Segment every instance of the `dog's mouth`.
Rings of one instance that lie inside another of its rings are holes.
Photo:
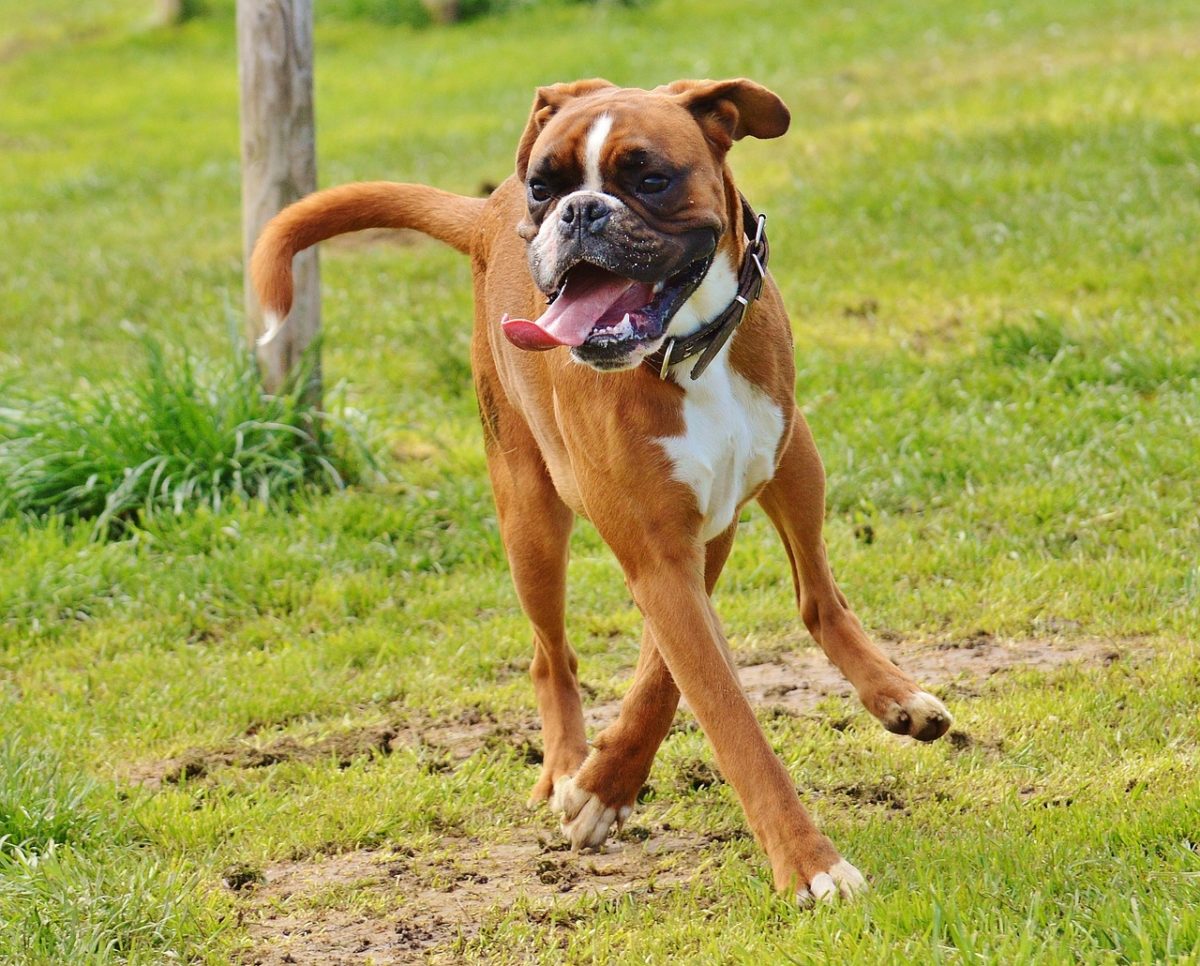
[[[693,262],[679,272],[654,284],[640,282],[611,272],[589,263],[579,263],[568,271],[545,312],[536,320],[514,319],[505,316],[501,321],[503,331],[510,342],[522,349],[538,351],[562,346],[583,347],[605,356],[627,355],[630,350],[660,339],[674,315],[700,284],[713,260],[711,255]]]

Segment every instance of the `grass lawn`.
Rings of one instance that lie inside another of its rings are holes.
[[[437,244],[328,246],[323,255],[327,377],[345,406],[369,414],[385,478],[337,492],[162,518],[106,544],[56,521],[0,521],[0,962],[743,962],[1200,962],[1200,288],[1200,11],[1192,0],[1037,0],[782,4],[654,0],[638,7],[563,4],[426,32],[345,18],[318,21],[317,100],[321,183],[393,177],[471,193],[507,175],[535,85],[590,75],[644,87],[681,76],[751,76],[781,93],[794,115],[783,141],[738,144],[731,159],[751,203],[770,214],[774,272],[793,315],[800,396],[830,472],[828,543],[843,588],[870,630],[928,679],[956,715],[956,733],[929,747],[888,736],[824,671],[795,613],[785,556],[762,512],[749,509],[716,600],[769,734],[824,829],[873,884],[858,903],[803,912],[771,892],[765,863],[697,728],[682,714],[618,849],[590,858],[559,852],[552,817],[523,807],[539,757],[526,625],[510,588],[489,494],[467,358],[471,311],[467,262]],[[236,61],[230,3],[171,32],[144,27],[149,0],[0,3],[0,399],[78,392],[138,373],[146,334],[200,361],[223,356],[241,303]],[[611,714],[635,662],[639,621],[614,562],[589,526],[574,535],[569,627],[597,720]]]

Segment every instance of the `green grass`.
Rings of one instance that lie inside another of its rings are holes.
[[[123,533],[164,512],[178,516],[204,506],[218,512],[228,503],[256,500],[269,505],[306,486],[339,489],[375,461],[351,422],[319,409],[305,398],[310,363],[294,376],[283,393],[270,397],[261,387],[257,365],[248,351],[239,348],[226,364],[209,373],[187,356],[170,356],[153,339],[145,342],[145,373],[102,388],[66,397],[33,393],[0,411],[0,516],[55,517],[70,524],[89,521],[93,535],[104,537]]]
[[[954,642],[974,634],[1114,641],[1127,657],[1110,665],[1018,672],[943,692],[973,745],[916,747],[891,739],[852,702],[828,701],[820,714],[763,721],[824,828],[873,881],[873,893],[852,907],[801,913],[771,895],[764,866],[726,785],[694,789],[681,776],[709,754],[700,735],[683,729],[665,743],[637,822],[710,835],[694,880],[628,898],[574,897],[494,909],[446,957],[506,961],[1162,962],[1200,960],[1197,628],[1200,624],[1200,308],[1193,251],[1200,232],[1200,14],[1184,0],[1134,5],[1115,0],[747,5],[661,0],[638,7],[554,5],[437,31],[327,19],[318,28],[317,102],[321,183],[390,176],[470,192],[507,174],[535,85],[587,75],[646,86],[681,76],[752,76],[781,92],[796,119],[786,139],[735,147],[739,184],[772,221],[773,265],[797,331],[797,388],[829,470],[829,550],[844,589],[868,627],[884,637]],[[509,722],[532,714],[528,632],[509,585],[489,495],[469,374],[470,276],[466,260],[433,244],[324,252],[325,374],[380,429],[388,479],[332,493],[302,491],[283,507],[251,502],[150,517],[113,543],[53,518],[0,520],[0,719],[13,739],[0,756],[0,961],[228,961],[250,944],[224,871],[367,846],[435,850],[447,835],[529,840],[553,825],[521,804],[537,771],[517,749],[496,745],[448,768],[428,749],[216,769],[203,778],[146,789],[129,780],[147,763],[195,748],[322,742],[381,722],[453,718],[470,706]],[[224,359],[228,306],[240,300],[237,89],[226,6],[170,32],[146,29],[142,2],[32,5],[0,0],[0,262],[0,405],[119,392],[142,371],[141,332],[170,346],[165,358]],[[596,701],[620,695],[635,659],[638,619],[615,566],[593,531],[581,526],[573,541],[570,630]],[[762,513],[750,509],[717,597],[735,651],[808,648],[794,611],[785,559]],[[844,794],[852,785],[887,788],[904,809]],[[313,916],[354,908],[354,890],[331,891]]]
[[[215,948],[227,926],[227,902],[204,888],[200,874],[187,859],[157,855],[95,779],[67,772],[60,761],[11,735],[0,748],[0,954],[6,963],[41,964],[112,962],[157,963]]]

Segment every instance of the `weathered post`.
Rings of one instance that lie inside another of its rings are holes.
[[[172,26],[181,23],[185,18],[186,13],[184,0],[155,0],[153,23],[158,26]]]
[[[241,140],[243,193],[244,269],[261,229],[281,208],[316,189],[316,168],[313,99],[313,0],[237,0],[238,59],[241,95]],[[272,341],[256,348],[265,387],[276,392],[320,331],[319,272],[315,248],[298,255],[294,263],[295,297],[287,325]],[[261,313],[246,270],[244,288],[247,334],[253,345],[262,331]],[[320,367],[315,358],[306,396],[315,403],[320,404]]]

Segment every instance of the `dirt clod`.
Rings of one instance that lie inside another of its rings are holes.
[[[241,891],[248,888],[259,885],[265,882],[265,877],[262,870],[254,866],[244,863],[239,863],[226,870],[222,878],[226,886],[234,891]]]
[[[133,769],[130,778],[152,787],[203,778],[217,768],[234,767],[249,769],[263,768],[289,761],[315,762],[325,759],[334,759],[339,767],[345,768],[355,761],[373,753],[389,754],[397,733],[391,726],[376,726],[328,736],[306,743],[291,737],[284,737],[263,745],[256,745],[244,740],[215,748],[189,750],[178,756]]]
[[[694,791],[699,791],[724,782],[721,776],[707,763],[698,759],[694,759],[685,763],[679,771],[678,780],[682,788]]]
[[[893,789],[883,784],[855,784],[835,787],[834,791],[859,803],[881,805],[893,810],[903,811],[907,807],[905,802]]]

